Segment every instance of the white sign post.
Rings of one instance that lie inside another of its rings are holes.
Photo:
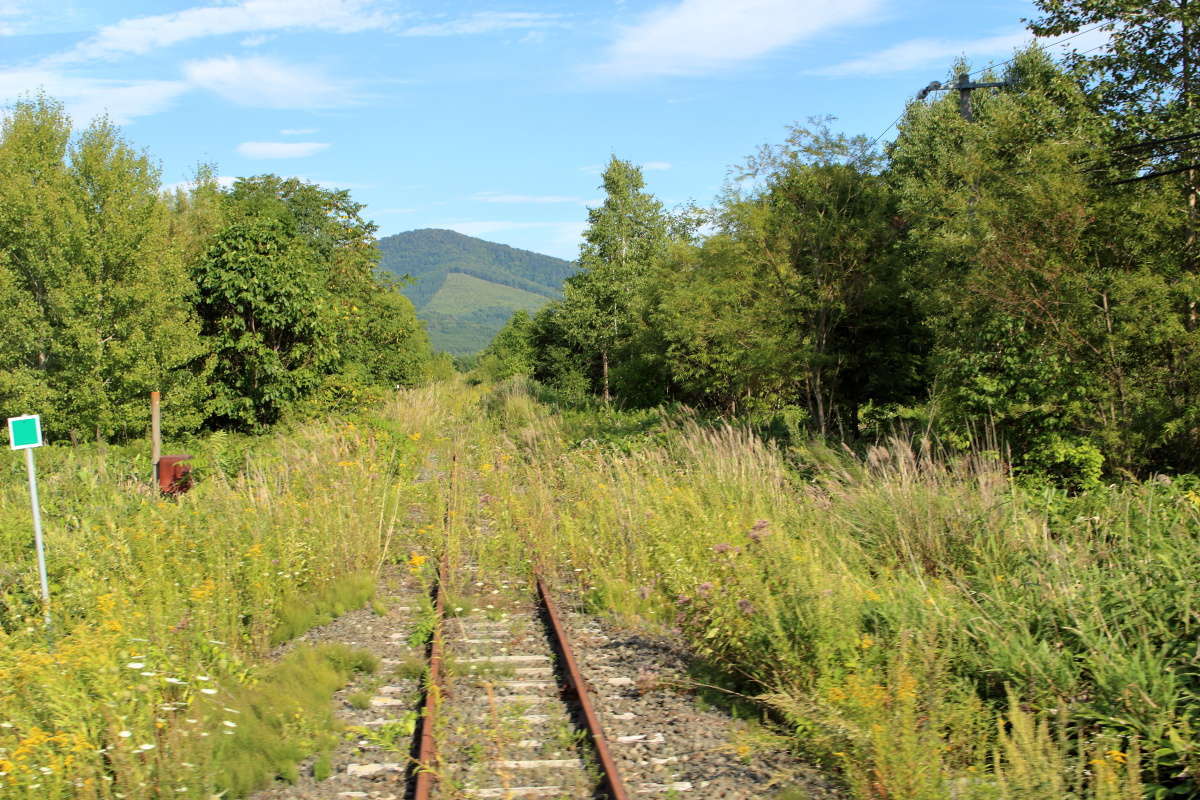
[[[38,566],[42,597],[45,624],[50,625],[50,602],[48,582],[45,561],[44,547],[33,450],[43,445],[43,441],[39,415],[28,415],[8,419],[8,426],[10,437],[10,446],[12,450],[24,450],[29,482]]]

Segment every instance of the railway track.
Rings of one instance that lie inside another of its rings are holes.
[[[555,602],[544,581],[537,577],[534,592],[509,592],[498,602],[468,609],[447,598],[448,583],[444,562],[439,571],[434,600],[435,623],[429,647],[429,663],[411,796],[414,800],[559,798],[603,800],[627,800],[628,795],[619,774]]]

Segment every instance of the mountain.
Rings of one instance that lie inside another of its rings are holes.
[[[408,276],[414,281],[401,290],[413,302],[419,317],[426,321],[434,348],[457,355],[470,354],[482,350],[513,313],[522,309],[532,312],[561,295],[562,283],[577,270],[572,262],[440,229],[421,229],[383,237],[378,243],[381,253],[380,269],[397,277]]]

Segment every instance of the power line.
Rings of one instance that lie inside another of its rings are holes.
[[[1200,137],[1200,132],[1194,132],[1174,136],[1151,140],[1113,148],[1114,152],[1122,152],[1145,149],[1152,149],[1161,145],[1184,141]]]
[[[1098,24],[1069,35],[1049,44],[1043,46],[1047,49],[1061,44],[1107,25],[1107,21]],[[875,137],[871,141],[867,147],[868,151],[904,117],[905,111],[902,111],[896,118]],[[1017,57],[1015,56],[1005,61],[977,70],[971,73],[967,73],[967,77],[982,72],[1000,67],[1012,62]],[[1082,52],[1090,52],[1106,45],[1101,45]],[[925,91],[933,90],[934,84],[930,84]],[[935,82],[940,87],[941,83]]]
[[[1064,37],[1054,42],[1040,46],[1046,49],[1049,49],[1110,24],[1106,21]],[[1014,61],[1017,56],[1014,56],[1004,61],[981,68],[967,74],[969,76],[995,69],[1006,65]],[[1106,44],[1091,48],[1084,53],[1107,46]]]
[[[1200,164],[1194,163],[1174,168],[1118,180],[1110,182],[1108,185],[1112,186],[1153,179],[1155,178],[1177,174],[1191,170],[1200,169]]]
[[[866,149],[869,151],[878,141],[902,119],[905,113],[903,110],[887,127],[870,142]]]

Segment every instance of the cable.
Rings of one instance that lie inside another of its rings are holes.
[[[1144,149],[1148,148],[1151,149],[1160,145],[1189,140],[1195,138],[1200,137],[1200,132],[1194,132],[1153,140],[1149,140],[1129,145],[1113,148],[1113,152],[1121,152]]]
[[[1177,174],[1191,170],[1200,169],[1200,164],[1194,163],[1170,169],[1110,182],[1106,185],[1112,186],[1153,179],[1155,178]]]
[[[870,142],[865,150],[870,151],[878,141],[902,119],[906,111],[902,111],[887,127]]]
[[[1057,46],[1061,44],[1110,24],[1110,22],[1106,21],[1064,37],[1054,42],[1040,46],[1047,49]],[[976,70],[968,74],[968,77],[1004,66],[1015,60],[1016,56],[1015,56],[997,64],[993,64]],[[1091,48],[1084,53],[1107,46],[1107,43],[1097,47]]]
[[[1048,49],[1085,34],[1098,29],[1108,24],[1108,22],[1103,22],[1088,28],[1084,29],[1044,46]],[[867,148],[868,151],[901,120],[906,112],[902,111],[883,131],[871,140]],[[1005,61],[968,73],[968,78],[972,75],[1003,66],[1015,60],[1016,56]],[[1101,45],[1082,52],[1089,52],[1108,45]],[[942,90],[954,88],[951,86],[942,86]]]

